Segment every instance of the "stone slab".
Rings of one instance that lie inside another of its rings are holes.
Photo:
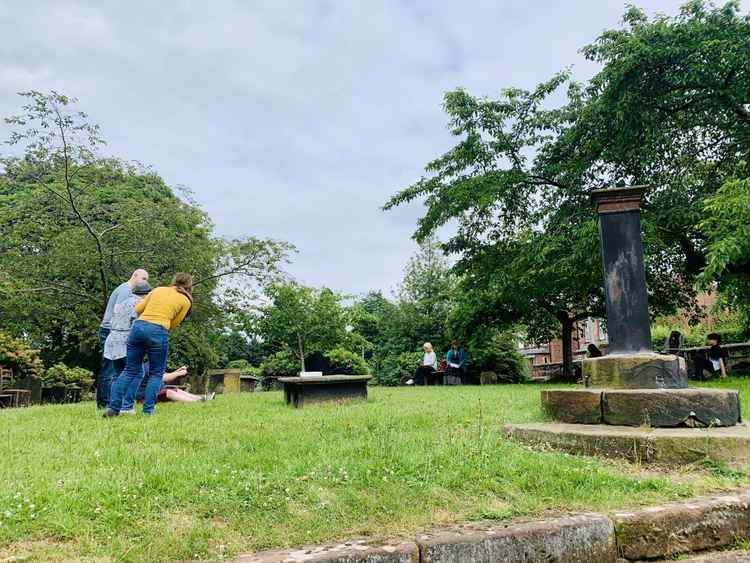
[[[699,388],[679,389],[607,390],[602,391],[601,408],[603,422],[612,425],[667,427],[689,426],[698,427],[721,426],[732,426],[740,422],[740,403],[739,392],[732,390]],[[572,419],[564,422],[577,422]]]
[[[679,560],[682,563],[750,563],[750,551],[738,550],[732,550],[730,551],[724,551],[707,553],[699,555],[693,557],[683,558]],[[669,560],[661,560],[656,563],[673,563],[674,559]]]
[[[287,550],[269,551],[238,556],[235,561],[243,563],[285,563],[308,562],[346,563],[419,563],[419,549],[416,543],[412,541],[398,541],[387,543],[372,543],[365,540],[356,540],[338,544],[305,547],[294,550]]]
[[[368,382],[372,377],[368,375],[353,376],[341,375],[325,376],[285,377],[279,379],[283,386],[285,403],[299,409],[306,405],[331,402],[338,403],[356,399],[367,399],[368,393]]]
[[[738,539],[747,537],[750,530],[750,492],[742,491],[735,494],[698,498],[688,502],[670,503],[630,512],[619,512],[612,515],[615,527],[618,545],[622,556],[630,560],[648,559],[717,548],[730,545]]]
[[[420,547],[422,563],[452,563],[533,562],[540,561],[562,563],[600,562],[604,563],[615,562],[617,555],[613,525],[607,517],[593,513],[583,513],[529,522],[513,523],[475,523],[448,530],[418,535],[416,540]]]
[[[373,377],[369,375],[327,375],[325,376],[284,377],[277,378],[280,383],[302,384],[305,385],[328,385],[343,382],[348,382],[369,381]]]
[[[555,421],[567,423],[598,424],[602,422],[602,390],[582,389],[560,389],[556,390],[541,390],[541,401],[543,410]]]
[[[709,458],[730,463],[750,463],[750,427],[744,424],[729,427],[711,428],[659,428],[649,429],[640,427],[554,423],[533,423],[505,426],[505,432],[508,437],[521,443],[543,449],[553,449],[569,453],[623,458],[636,462],[670,465],[689,463]]]
[[[640,389],[647,388],[652,389],[687,388],[688,384],[686,365],[684,359],[677,356],[652,353],[639,353],[635,354],[615,354],[594,358],[587,358],[582,361],[582,371],[585,387],[590,388],[621,388]]]

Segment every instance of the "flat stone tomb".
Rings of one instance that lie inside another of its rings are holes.
[[[287,377],[279,379],[283,386],[286,404],[299,408],[305,405],[327,402],[338,402],[347,400],[367,398],[367,383],[372,377],[368,375],[358,375],[354,376],[344,375],[330,375],[323,376]]]
[[[734,390],[699,388],[682,389],[579,389],[545,390],[541,392],[542,407],[554,421],[566,423],[595,424],[653,427],[710,427],[733,426],[741,421],[739,393]]]

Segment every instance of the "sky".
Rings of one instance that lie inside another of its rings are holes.
[[[75,97],[108,141],[104,154],[152,166],[171,185],[187,186],[215,222],[217,235],[232,237],[252,236],[288,240],[299,249],[287,271],[300,282],[356,294],[373,289],[392,290],[401,280],[403,269],[416,247],[411,237],[423,208],[418,202],[386,213],[380,208],[392,194],[419,179],[426,164],[453,145],[440,104],[445,91],[461,87],[476,95],[495,97],[507,86],[530,88],[570,65],[577,80],[586,80],[598,69],[578,52],[606,29],[618,25],[626,4],[616,0],[489,0],[485,1],[383,0],[128,1],[0,0],[0,117],[17,113],[22,103],[17,91],[53,89]],[[682,0],[630,0],[648,12],[675,13]],[[0,138],[7,139],[7,130],[0,126]]]

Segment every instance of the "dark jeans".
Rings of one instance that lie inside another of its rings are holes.
[[[466,380],[465,369],[461,368],[454,368],[449,366],[446,371],[445,378],[446,385],[456,385],[465,384]]]
[[[136,389],[135,393],[129,386],[126,390],[120,409],[122,411],[128,411],[134,409],[134,404],[138,389],[139,389],[145,374],[142,374],[141,380],[137,384],[133,381],[133,385]],[[115,379],[123,372],[126,366],[126,357],[113,360],[117,376]]]
[[[414,374],[413,378],[415,385],[425,385],[425,381],[427,377],[435,372],[434,368],[430,366],[419,366],[416,370]]]
[[[100,369],[97,379],[96,386],[96,398],[97,408],[105,408],[109,405],[112,383],[119,373],[115,370],[114,361],[104,358],[103,354],[104,344],[110,332],[110,329],[100,327],[99,332],[99,338],[102,350]]]
[[[143,360],[147,355],[149,360],[149,370],[143,408],[143,413],[148,415],[153,413],[159,391],[162,385],[162,378],[165,371],[168,352],[169,336],[169,331],[160,325],[141,320],[137,320],[133,325],[128,340],[126,366],[113,385],[110,406],[112,410],[119,413],[129,402],[131,405],[143,377]]]
[[[716,369],[708,358],[699,355],[694,358],[694,376],[696,379],[703,380],[705,379],[704,375],[704,371],[707,371],[711,377],[713,376],[720,375],[721,371]]]

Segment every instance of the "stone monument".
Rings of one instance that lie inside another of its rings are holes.
[[[640,204],[644,188],[636,186],[593,191],[591,198],[598,215],[606,304],[609,353],[603,357],[584,359],[582,365],[584,389],[545,390],[541,392],[542,407],[556,423],[510,426],[506,428],[509,436],[531,444],[542,444],[573,452],[623,456],[642,461],[683,462],[711,456],[731,461],[750,458],[750,433],[744,425],[736,426],[741,420],[739,392],[733,390],[689,388],[684,359],[674,355],[654,353],[651,349],[648,297],[643,260],[640,218]]]

